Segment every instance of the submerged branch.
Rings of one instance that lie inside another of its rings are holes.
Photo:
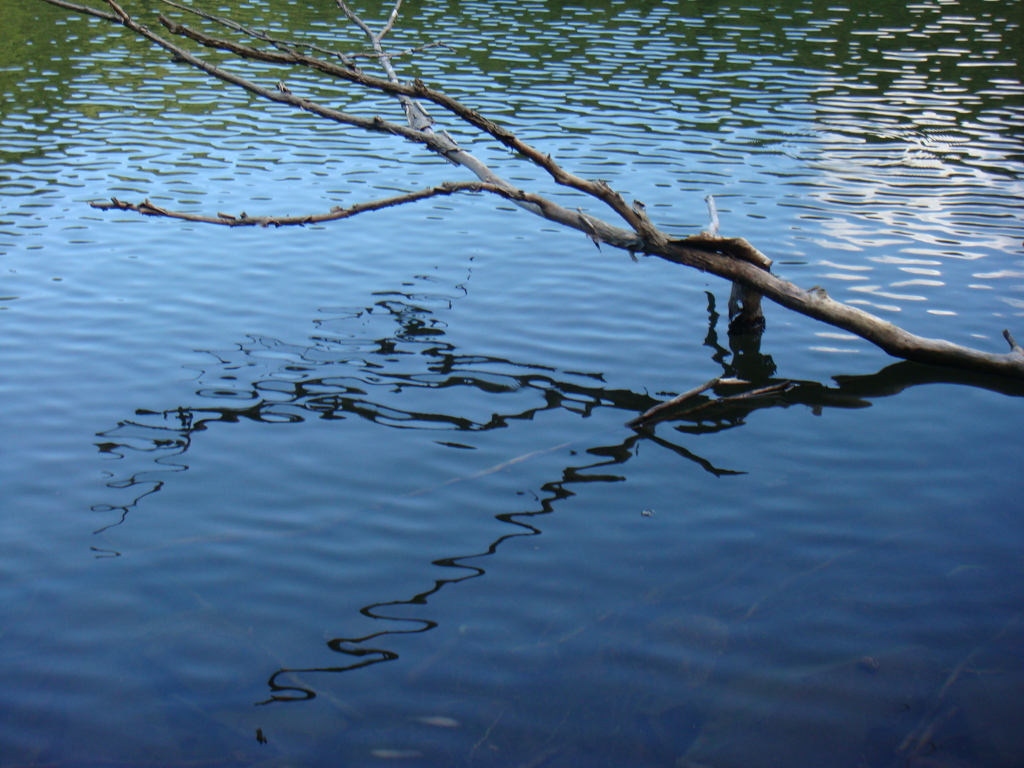
[[[380,40],[364,22],[359,22],[370,39],[388,74],[388,79],[377,78],[355,69],[339,67],[332,63],[292,51],[265,51],[231,41],[212,37],[162,17],[161,21],[171,33],[187,37],[205,46],[233,53],[244,58],[282,65],[299,65],[404,99],[425,99],[439,106],[468,124],[489,135],[547,172],[556,183],[575,189],[599,200],[609,206],[649,243],[659,245],[668,240],[667,236],[655,227],[638,206],[629,204],[605,182],[586,180],[565,170],[551,157],[521,140],[518,136],[441,91],[431,88],[417,78],[411,86],[401,82],[391,69],[389,59],[380,48]]]
[[[721,397],[703,402],[674,415],[668,412],[674,407],[720,384],[731,385],[738,385],[751,383],[741,379],[716,377],[703,384],[655,406],[639,416],[625,423],[625,426],[638,429],[668,418],[676,418],[683,415],[690,416],[696,412],[716,406],[748,400],[764,395],[782,393],[794,387],[794,383],[788,380],[732,395]]]
[[[715,377],[701,385],[674,397],[670,400],[654,406],[639,416],[626,422],[624,426],[637,427],[651,420],[654,416],[683,402],[721,383],[747,383],[737,379],[730,379],[724,380],[720,377]]]

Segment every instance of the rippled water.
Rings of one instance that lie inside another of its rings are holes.
[[[864,342],[771,306],[761,342],[729,338],[721,317],[728,288],[707,276],[647,258],[636,262],[489,198],[453,197],[307,229],[231,230],[91,210],[86,201],[116,197],[209,212],[302,213],[462,177],[418,148],[324,124],[221,88],[98,22],[75,21],[35,0],[7,0],[0,8],[0,435],[0,766],[198,765],[623,766],[1019,766],[1024,758],[1018,701],[1024,682],[1020,386],[894,362]],[[703,196],[715,195],[725,234],[745,236],[775,260],[777,273],[925,334],[1003,352],[1002,328],[1024,337],[1024,97],[1019,4],[998,0],[842,4],[793,0],[769,4],[630,2],[427,2],[410,5],[391,43],[396,50],[436,40],[450,44],[397,60],[404,74],[442,85],[584,175],[606,179],[680,236],[707,226]],[[243,22],[353,50],[364,44],[324,2],[224,4]],[[720,374],[794,387],[756,401],[710,404],[638,433],[622,423],[658,402]],[[390,102],[294,73],[243,65],[245,72],[361,114],[398,114]],[[599,213],[502,149],[438,120],[509,179]],[[156,28],[154,2],[131,6]]]

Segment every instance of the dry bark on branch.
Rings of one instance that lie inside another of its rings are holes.
[[[335,206],[328,212],[324,213],[288,216],[251,216],[244,212],[236,214],[219,212],[214,216],[189,212],[175,211],[156,205],[147,199],[140,203],[133,203],[116,198],[90,203],[92,207],[101,210],[118,210],[135,212],[143,215],[164,217],[199,223],[213,224],[231,227],[256,226],[299,226],[324,223],[349,218],[359,214],[383,209],[438,196],[446,196],[462,192],[485,192],[495,194],[514,202],[528,203],[542,209],[547,201],[538,196],[518,190],[509,190],[497,185],[480,182],[465,181],[461,182],[446,182],[438,186],[355,204],[348,207]]]
[[[273,90],[207,61],[139,23],[114,0],[105,0],[109,12],[63,0],[40,0],[65,9],[118,24],[169,52],[172,56],[209,75],[260,97],[365,131],[392,134],[421,145],[475,174],[478,182],[450,182],[437,187],[304,216],[255,216],[219,213],[215,216],[172,211],[149,202],[131,203],[116,200],[92,204],[97,208],[135,211],[142,214],[231,226],[279,226],[329,222],[366,212],[457,192],[486,192],[504,197],[530,212],[582,232],[599,245],[603,242],[633,254],[639,252],[708,272],[731,281],[735,288],[730,315],[759,318],[761,295],[795,311],[860,336],[895,357],[928,364],[1003,375],[1024,381],[1024,350],[1004,331],[1011,350],[1003,354],[980,351],[941,340],[920,337],[859,309],[832,300],[822,288],[803,289],[771,273],[771,260],[743,239],[720,237],[713,201],[709,201],[712,222],[708,231],[683,239],[673,239],[655,225],[639,201],[628,202],[604,181],[581,178],[562,167],[556,160],[468,106],[417,79],[410,83],[400,81],[382,39],[395,28],[403,0],[393,0],[384,25],[377,33],[342,0],[335,0],[340,11],[365,34],[386,77],[369,75],[353,63],[356,56],[305,43],[288,42],[223,18],[168,0],[160,0],[269,45],[263,49],[203,33],[160,15],[159,19],[169,33],[241,58],[283,66],[298,66],[396,97],[404,108],[406,124],[338,111],[293,93],[282,81]],[[567,208],[537,194],[526,192],[503,178],[459,144],[445,131],[438,132],[421,102],[430,102],[464,125],[489,136],[549,174],[554,181],[601,202],[625,222],[628,228],[613,225],[590,213]],[[304,51],[323,54],[334,60],[318,57]]]

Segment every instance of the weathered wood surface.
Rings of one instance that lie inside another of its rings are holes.
[[[319,224],[440,195],[479,193],[496,194],[541,217],[582,232],[595,243],[663,259],[722,277],[735,285],[733,318],[756,329],[760,321],[760,295],[786,308],[857,335],[895,357],[926,364],[1009,377],[1024,381],[1024,352],[1007,330],[1002,332],[1011,348],[1006,354],[979,350],[942,340],[920,337],[869,313],[834,300],[819,285],[805,290],[771,272],[771,260],[743,239],[719,237],[713,205],[711,230],[683,239],[673,239],[650,220],[641,201],[628,202],[603,180],[584,179],[566,170],[551,157],[468,106],[419,80],[401,81],[382,42],[395,25],[403,0],[393,2],[386,22],[377,33],[341,0],[336,0],[339,10],[367,36],[386,77],[371,76],[356,65],[354,56],[312,45],[280,40],[227,19],[168,0],[160,1],[178,10],[191,13],[266,43],[259,48],[200,32],[163,16],[158,18],[169,34],[243,58],[289,67],[299,66],[397,97],[404,108],[406,124],[338,111],[295,94],[282,81],[271,89],[209,62],[137,21],[114,0],[105,0],[107,11],[62,0],[40,0],[65,9],[118,24],[169,52],[173,57],[211,76],[266,100],[289,105],[322,118],[370,132],[392,134],[424,146],[451,163],[468,169],[478,180],[456,182],[314,214],[283,216],[250,216],[243,212],[211,215],[169,210],[147,201],[133,203],[117,200],[93,203],[94,207],[228,226],[281,226]],[[608,207],[627,226],[615,225],[580,209],[572,210],[539,195],[518,188],[459,145],[446,131],[437,131],[422,102],[436,106],[464,125],[482,132],[548,173],[555,182],[576,190]]]

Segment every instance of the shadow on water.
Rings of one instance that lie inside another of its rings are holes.
[[[467,353],[443,339],[445,331],[431,304],[451,304],[451,298],[408,293],[388,293],[368,307],[347,311],[331,310],[330,326],[381,317],[390,322],[392,334],[380,338],[340,337],[318,332],[305,346],[255,336],[231,351],[213,354],[214,362],[201,370],[200,381],[218,383],[198,389],[198,397],[239,403],[206,407],[177,407],[159,411],[137,409],[136,417],[100,434],[99,452],[121,460],[131,457],[144,461],[143,469],[108,481],[107,486],[131,497],[127,504],[95,504],[93,511],[118,516],[95,533],[123,524],[144,500],[162,490],[175,474],[189,470],[187,458],[194,441],[214,426],[247,422],[273,424],[357,418],[388,428],[467,433],[509,428],[515,422],[533,420],[545,412],[563,410],[585,418],[599,409],[621,410],[623,422],[661,402],[646,393],[604,387],[602,374],[561,371],[544,366]],[[719,338],[715,299],[709,292],[707,345],[724,378],[740,378],[749,385],[723,384],[690,399],[649,425],[632,430],[624,427],[606,443],[589,445],[570,443],[515,458],[467,477],[452,479],[408,494],[412,496],[503,469],[528,458],[571,446],[592,460],[563,467],[560,477],[543,484],[532,508],[494,516],[513,528],[477,552],[433,560],[432,564],[453,573],[410,597],[368,604],[359,613],[368,618],[387,622],[389,628],[362,636],[330,639],[327,647],[346,658],[340,665],[307,668],[281,668],[269,678],[270,697],[260,704],[313,699],[317,693],[294,679],[295,673],[346,672],[397,659],[399,653],[380,646],[383,637],[428,632],[439,625],[437,621],[393,616],[399,606],[424,605],[444,587],[485,575],[481,562],[510,539],[541,534],[537,519],[554,511],[555,504],[574,495],[573,486],[584,483],[614,483],[625,479],[612,469],[627,463],[644,441],[657,445],[719,477],[745,474],[742,468],[723,468],[685,447],[681,438],[742,427],[751,413],[764,409],[803,406],[819,414],[826,409],[858,409],[922,384],[953,383],[985,388],[1019,398],[1024,388],[1013,382],[899,362],[870,375],[835,377],[835,385],[778,379],[774,360],[760,350],[760,336]],[[486,420],[448,413],[398,408],[392,395],[413,389],[474,391],[496,399],[515,393],[531,393],[537,401],[528,408],[494,412]],[[760,396],[730,400],[731,393],[775,384],[787,386]],[[116,557],[120,553],[94,547],[95,557]],[[472,447],[453,440],[440,443],[457,448]],[[670,426],[671,437],[656,434]]]

